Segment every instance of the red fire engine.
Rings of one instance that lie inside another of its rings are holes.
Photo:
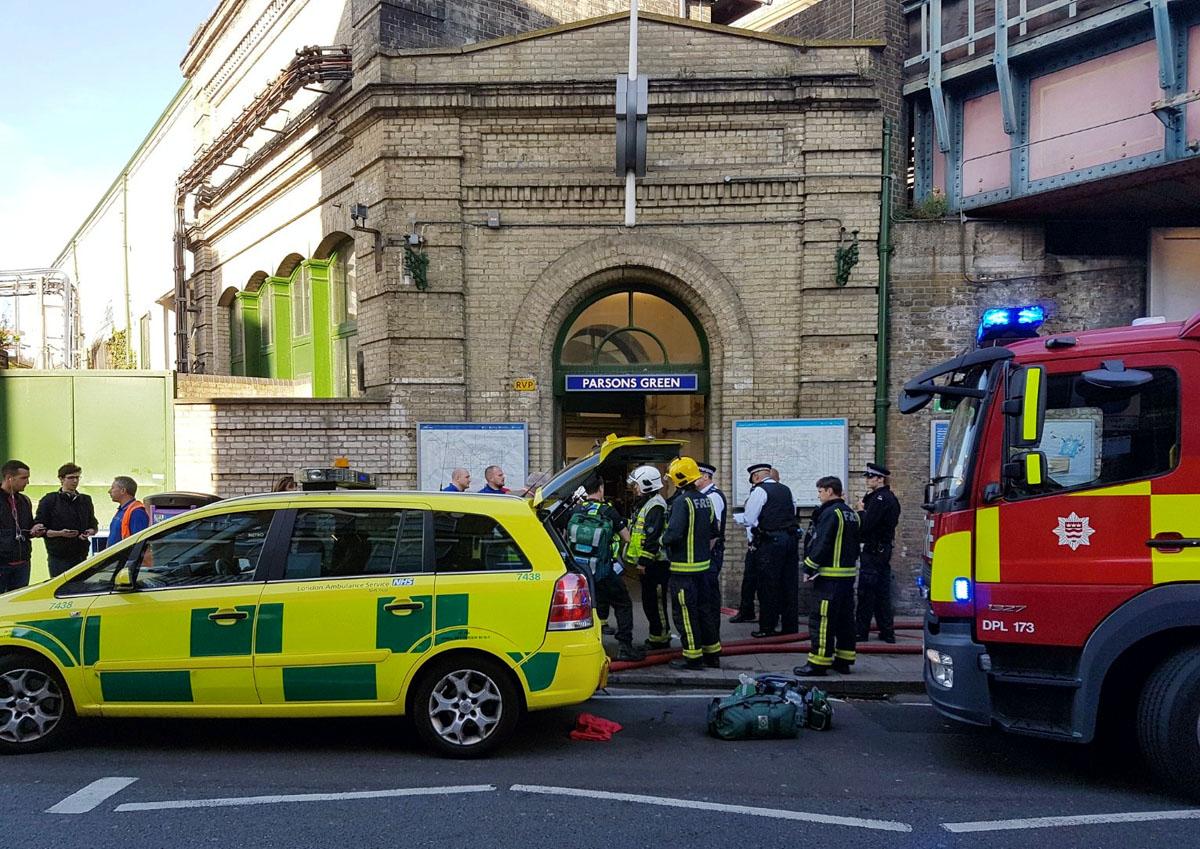
[[[926,688],[934,704],[947,716],[1025,734],[1081,742],[1091,742],[1101,721],[1128,719],[1152,769],[1175,788],[1200,795],[1200,314],[1183,323],[1161,322],[1036,338],[1040,308],[985,312],[980,339],[992,330],[1016,329],[1026,339],[976,349],[928,370],[904,385],[900,411],[912,414],[936,397],[942,409],[953,410],[939,465],[925,495],[930,546],[925,579],[929,600],[924,629]]]

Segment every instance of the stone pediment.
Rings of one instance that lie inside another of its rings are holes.
[[[453,48],[385,51],[380,55],[382,82],[434,84],[610,81],[615,74],[627,71],[628,62],[629,13],[620,13]],[[831,41],[795,39],[655,14],[642,14],[639,29],[639,71],[653,79],[676,79],[734,77],[761,78],[802,76],[843,77],[873,76],[874,54],[883,49],[883,42],[876,40]]]

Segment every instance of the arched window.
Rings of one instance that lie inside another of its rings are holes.
[[[652,292],[635,289],[627,289],[602,296],[585,306],[569,325],[561,341],[559,364],[563,366],[675,366],[702,365],[706,360],[705,344],[694,321],[674,303]]]
[[[333,352],[333,371],[334,391],[336,396],[356,396],[360,394],[358,354],[358,298],[354,241],[348,239],[338,244],[331,257],[330,276],[330,300]]]
[[[686,382],[692,392],[707,393],[709,380],[707,343],[699,323],[684,307],[665,292],[636,284],[628,284],[616,290],[611,289],[582,304],[564,324],[559,334],[555,354],[555,394],[564,394],[571,375],[688,375]]]

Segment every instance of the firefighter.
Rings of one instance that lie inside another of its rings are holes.
[[[711,562],[702,579],[700,597],[700,616],[702,620],[702,632],[715,637],[715,643],[704,645],[705,657],[719,658],[721,649],[719,639],[721,607],[720,573],[722,569],[728,511],[728,502],[724,493],[714,484],[715,466],[707,462],[702,462],[697,464],[701,474],[696,488],[711,501],[717,521],[718,530],[711,542]]]
[[[629,568],[636,568],[641,574],[642,604],[649,628],[649,637],[643,645],[648,649],[665,649],[670,647],[671,641],[667,610],[670,570],[661,539],[665,527],[668,508],[662,492],[664,486],[661,474],[655,466],[645,465],[637,468],[628,476],[627,482],[639,499],[624,559]]]
[[[670,662],[673,668],[700,669],[706,667],[719,668],[720,643],[716,633],[708,633],[707,627],[699,615],[700,584],[711,563],[711,542],[718,533],[718,522],[710,499],[695,487],[701,475],[696,461],[689,457],[680,457],[671,463],[667,473],[678,489],[669,511],[667,525],[661,539],[668,557],[670,570],[669,589],[671,595],[673,618],[683,643],[682,659]]]
[[[901,509],[898,500],[887,483],[890,472],[886,467],[868,462],[863,473],[868,490],[860,503],[861,550],[857,605],[857,642],[868,641],[872,615],[879,628],[879,639],[886,643],[896,643],[891,593],[891,571],[890,558]]]
[[[816,484],[820,506],[814,514],[814,533],[804,560],[805,580],[815,579],[809,622],[811,649],[806,664],[793,670],[797,676],[825,675],[829,668],[848,675],[856,657],[854,599],[857,555],[859,551],[859,515],[844,502],[842,483],[838,477],[827,476],[818,480]]]

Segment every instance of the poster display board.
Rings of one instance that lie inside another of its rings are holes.
[[[470,491],[477,491],[485,485],[484,469],[492,464],[501,466],[505,472],[509,489],[519,489],[524,487],[528,472],[528,432],[526,423],[418,423],[417,431],[418,489],[426,491],[440,490],[450,482],[451,471],[458,467],[466,468],[471,474]]]
[[[848,421],[844,418],[829,419],[743,420],[733,422],[733,498],[735,508],[743,507],[751,489],[745,470],[750,464],[764,462],[779,468],[782,482],[789,487],[798,506],[814,506],[818,503],[814,484],[821,476],[836,475],[848,486]]]
[[[929,476],[931,480],[936,476],[936,471],[939,465],[945,441],[949,430],[950,420],[946,419],[931,420],[930,425]]]

